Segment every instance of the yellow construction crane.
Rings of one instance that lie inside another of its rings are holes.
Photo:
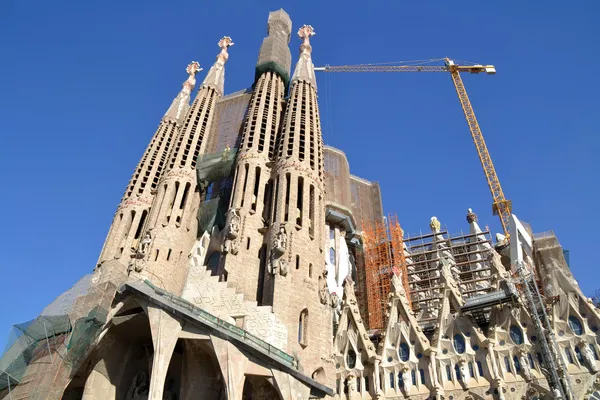
[[[486,145],[485,141],[469,99],[460,74],[461,72],[495,74],[495,67],[491,65],[458,65],[450,59],[444,58],[444,65],[376,65],[372,64],[316,67],[315,71],[332,72],[449,72],[455,87],[483,168],[493,199],[492,208],[494,215],[499,215],[505,237],[509,237],[510,216],[512,209],[512,202],[506,199],[502,189]]]

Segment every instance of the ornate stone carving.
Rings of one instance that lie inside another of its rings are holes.
[[[137,251],[138,258],[142,258],[146,256],[147,254],[148,249],[152,241],[152,238],[151,229],[146,232],[140,243],[140,245]]]
[[[403,389],[406,394],[408,394],[409,393],[412,386],[412,381],[411,370],[406,366],[402,368],[402,373]]]
[[[458,364],[459,366],[461,383],[465,389],[469,387],[469,383],[468,383],[470,376],[467,365],[467,361],[464,359],[460,359]]]
[[[329,290],[328,290],[326,278],[327,278],[327,270],[324,270],[322,275],[319,279],[319,297],[321,304],[325,304],[329,303],[330,299]]]
[[[524,352],[521,351],[518,356],[521,367],[523,374],[524,377],[527,382],[531,381],[533,379],[528,359]]]
[[[432,216],[430,222],[430,227],[433,233],[438,232],[439,232],[441,227],[441,222],[436,218],[438,217]]]
[[[580,346],[583,357],[587,364],[593,372],[597,372],[598,370],[596,363],[595,358],[592,351],[587,343],[582,343]]]
[[[288,240],[286,230],[284,226],[280,225],[278,233],[275,236],[272,243],[272,252],[275,257],[279,257],[284,254],[287,248]]]

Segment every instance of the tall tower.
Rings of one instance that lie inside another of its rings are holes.
[[[304,41],[300,47],[300,55],[292,79],[289,98],[284,116],[274,169],[274,218],[269,230],[268,259],[268,273],[265,279],[264,302],[273,306],[273,310],[288,326],[288,352],[298,353],[304,366],[312,372],[325,364],[321,358],[330,353],[333,334],[330,305],[320,296],[317,289],[325,262],[323,250],[324,244],[325,217],[322,138],[317,99],[317,87],[311,55],[310,37],[314,34],[313,27],[305,25],[297,32]]]
[[[270,221],[272,190],[271,170],[275,154],[276,138],[280,123],[286,87],[289,81],[291,54],[288,46],[291,32],[291,20],[287,13],[281,9],[268,14],[268,36],[264,38],[259,54],[256,70],[254,88],[241,138],[230,206],[230,219],[233,212],[238,213],[241,224],[237,254],[230,252],[224,255],[223,265],[226,272],[228,281],[235,283],[238,292],[243,293],[246,299],[255,299],[260,302],[262,297],[262,285],[266,262],[266,246],[264,238]]]
[[[190,96],[196,82],[195,75],[201,69],[198,63],[194,61],[187,66],[188,79],[183,83],[182,89],[171,105],[162,119],[151,141],[137,166],[124,195],[118,207],[98,261],[98,271],[108,278],[112,272],[124,275],[133,251],[138,247],[159,182],[166,165],[168,156],[171,151],[174,139],[178,136],[184,117],[189,110]]]
[[[231,38],[223,37],[218,44],[221,50],[203,82],[191,107],[185,118],[185,122],[169,156],[167,165],[156,194],[144,233],[143,242],[138,249],[136,258],[130,269],[172,293],[181,293],[188,269],[188,255],[196,238],[197,230],[197,221],[196,216],[200,202],[204,195],[196,184],[195,168],[198,155],[203,153],[207,142],[206,138],[213,122],[215,111],[215,103],[223,96],[224,86],[224,66],[229,57],[228,48],[233,45]]]

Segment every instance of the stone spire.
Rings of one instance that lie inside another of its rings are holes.
[[[292,79],[292,83],[302,80],[312,84],[315,89],[317,88],[314,67],[311,56],[312,51],[312,47],[310,44],[310,37],[315,35],[313,27],[309,25],[304,25],[298,30],[298,35],[303,41],[300,47],[300,56],[295,68]]]
[[[490,249],[491,247],[487,242],[485,237],[482,233],[482,231],[478,223],[478,219],[477,215],[469,207],[466,219],[470,226],[470,234],[477,235],[468,239],[469,242],[486,242],[482,244],[483,248]]]
[[[182,84],[182,89],[178,95],[173,101],[163,118],[166,122],[172,122],[180,125],[189,108],[190,100],[190,96],[196,82],[195,76],[197,72],[201,71],[200,64],[194,61],[187,65],[186,71],[188,74],[188,79]]]
[[[202,87],[208,87],[213,88],[222,97],[224,93],[224,80],[225,72],[224,67],[229,57],[228,48],[234,45],[232,38],[225,36],[218,42],[218,46],[221,48],[221,52],[216,56],[216,61],[210,69],[201,86]]]

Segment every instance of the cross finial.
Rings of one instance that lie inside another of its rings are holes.
[[[315,35],[314,28],[310,25],[304,25],[299,29],[298,34],[298,36],[303,39],[303,43],[301,47],[305,47],[306,46],[310,48],[310,37],[314,35]]]

